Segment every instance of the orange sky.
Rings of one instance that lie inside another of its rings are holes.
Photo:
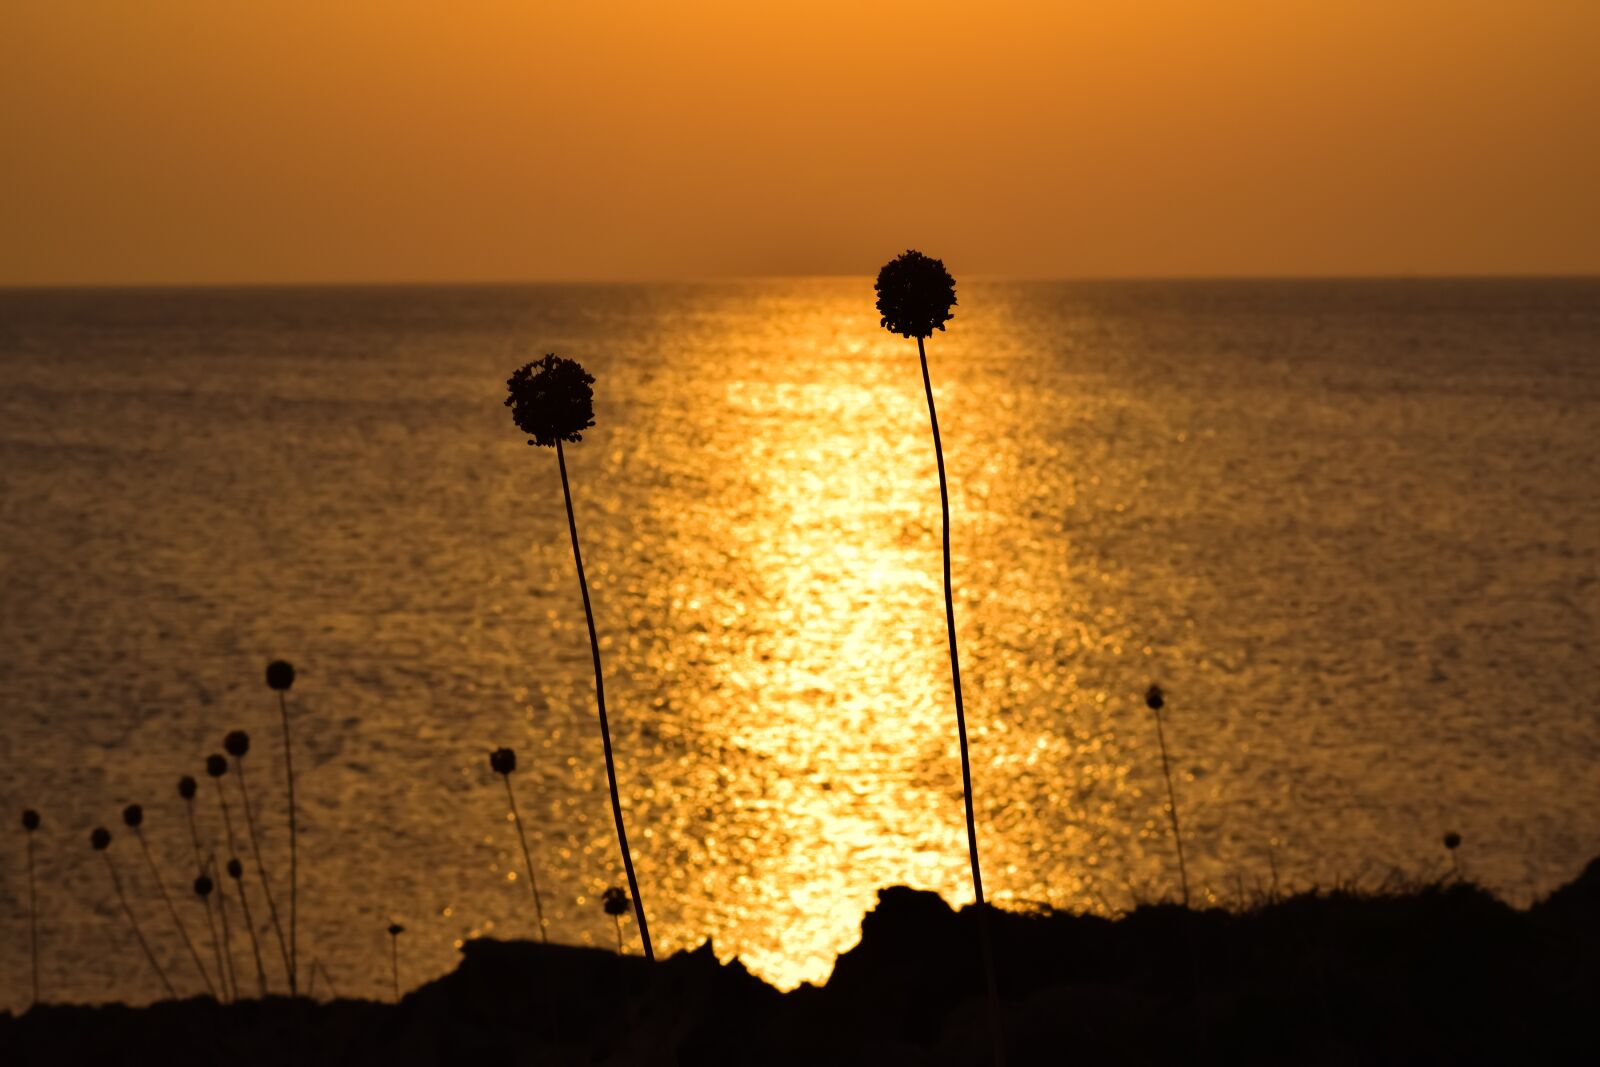
[[[858,0],[522,0],[4,0],[0,5],[0,283],[640,279],[768,274],[866,274],[910,244],[944,257],[959,275],[1057,276],[1600,272],[1600,0],[984,0],[965,3]]]

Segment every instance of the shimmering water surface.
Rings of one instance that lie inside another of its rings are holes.
[[[404,985],[450,970],[462,939],[535,932],[516,836],[485,753],[510,743],[555,938],[612,945],[598,893],[621,880],[593,706],[589,653],[553,452],[526,447],[500,403],[511,367],[554,349],[595,372],[598,426],[568,453],[603,650],[621,783],[652,933],[664,952],[704,941],[782,986],[825,978],[881,886],[902,882],[971,900],[941,596],[937,481],[914,344],[879,330],[867,279],[678,286],[0,293],[1,800],[11,829],[0,874],[0,999],[19,1007],[28,999],[26,893],[17,810],[36,806],[46,997],[147,1000],[158,993],[85,838],[108,823],[134,906],[182,990],[198,985],[115,813],[129,800],[145,803],[147,837],[179,883],[193,877],[176,782],[238,726],[256,738],[248,768],[282,907],[287,855],[275,706],[260,677],[269,657],[296,663],[303,956],[323,959],[343,994],[386,994],[389,921],[400,920]],[[957,602],[986,882],[998,901],[1106,911],[1176,891],[1155,733],[1139,694],[1163,682],[1192,882],[1225,904],[1272,877],[1295,884],[1445,871],[1442,831],[1460,830],[1467,872],[1518,901],[1554,887],[1600,850],[1597,621],[1600,617],[1600,282],[1412,282],[962,285],[957,318],[929,344],[952,485]],[[201,832],[221,832],[213,794],[205,791]]]

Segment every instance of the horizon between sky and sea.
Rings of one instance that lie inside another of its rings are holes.
[[[388,991],[387,923],[404,923],[406,986],[450,970],[464,938],[537,936],[517,842],[486,754],[509,744],[553,939],[613,945],[599,893],[621,880],[599,752],[588,653],[553,456],[526,446],[500,405],[511,369],[552,350],[594,373],[597,425],[567,452],[603,653],[624,808],[658,953],[713,943],[780,987],[825,979],[881,887],[903,883],[971,900],[940,591],[938,488],[913,344],[879,330],[869,278],[755,280],[712,284],[0,290],[0,559],[6,575],[0,801],[37,809],[45,999],[149,1001],[159,993],[88,850],[87,831],[138,801],[152,845],[179,872],[189,844],[176,784],[238,727],[259,737],[250,759],[270,864],[287,855],[267,659],[294,661],[302,954],[324,961],[346,996]],[[927,346],[951,476],[955,581],[986,891],[997,904],[1111,911],[1177,891],[1147,684],[1162,683],[1192,888],[1222,905],[1272,876],[1295,886],[1445,873],[1442,833],[1460,831],[1465,873],[1520,904],[1571,878],[1600,848],[1597,634],[1600,549],[1600,279],[1499,279],[1001,283],[958,279],[957,315]],[[29,996],[25,880],[14,862],[0,876],[0,1002],[20,1009]],[[130,894],[176,979],[182,948],[160,921],[154,888],[128,863]]]

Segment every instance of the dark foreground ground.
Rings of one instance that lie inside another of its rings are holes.
[[[1600,1063],[1600,863],[1597,858],[1579,879],[1528,910],[1514,910],[1475,887],[1460,885],[1389,894],[1309,893],[1236,914],[1148,905],[1116,921],[1072,915],[992,913],[1010,1064],[1139,1064],[1203,1062],[1235,1064]],[[143,1008],[44,1006],[18,1017],[0,1013],[0,1064],[325,1065],[710,1064],[982,1064],[991,1058],[973,909],[955,913],[934,895],[893,887],[863,920],[861,944],[841,957],[827,986],[780,994],[735,964],[719,965],[708,947],[655,965],[593,949],[481,940],[467,944],[458,970],[406,996],[399,1006],[359,1001],[320,1004],[282,999],[223,1006],[203,998]]]

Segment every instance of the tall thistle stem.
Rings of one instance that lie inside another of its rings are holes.
[[[1182,902],[1185,908],[1189,907],[1190,897],[1174,788],[1170,771],[1169,759],[1164,737],[1163,719],[1160,706],[1153,706],[1158,733],[1158,740],[1162,761],[1162,767],[1169,798],[1168,809],[1179,865]]]
[[[215,1000],[218,996],[216,987],[202,961],[200,955],[179,915],[168,891],[147,841],[143,836],[141,827],[135,826],[131,828],[139,843],[149,869],[172,919],[208,991]]]
[[[944,595],[951,669],[962,767],[963,794],[971,870],[978,916],[979,937],[987,984],[987,994],[996,1066],[1002,1067],[1005,1061],[998,987],[994,964],[992,942],[983,889],[972,792],[968,738],[965,720],[953,599],[951,554],[951,526],[947,478],[934,397],[923,336],[916,337],[936,455],[941,497]]]
[[[617,783],[605,702],[600,653],[589,593],[586,582],[562,444],[559,438],[555,442],[573,551],[586,617],[594,671],[597,703],[611,802],[620,849],[639,927],[644,954],[648,961],[654,960],[644,909],[627,840]]]
[[[136,938],[148,961],[160,980],[170,999],[177,1000],[177,994],[145,938],[128,901],[114,863],[107,851],[101,850],[116,893]]]
[[[37,906],[33,829],[29,827],[26,834],[26,848],[29,898],[30,942],[32,972],[32,998],[31,1005],[38,1005],[40,998]]]
[[[231,821],[231,815],[220,778],[214,778],[217,784],[220,807],[224,817],[230,861],[228,876],[234,883],[249,935],[258,977],[259,996],[266,997],[268,989],[265,970],[253,919],[249,906],[243,878],[235,876],[230,864],[237,863],[237,848]]]
[[[278,695],[284,743],[290,846],[291,879],[290,886],[289,976],[291,996],[297,992],[297,974],[298,966],[297,943],[297,823],[289,716],[287,710],[285,692],[279,688]]]
[[[548,943],[547,930],[534,868],[523,825],[510,782],[509,773],[501,776],[504,780],[513,819],[517,827],[519,839],[524,856],[541,935],[541,942]]]
[[[236,758],[235,762],[238,772],[247,824],[247,828],[260,882],[280,949],[292,995],[295,991],[295,973],[289,948],[286,942],[263,860],[245,773],[243,756]]]

